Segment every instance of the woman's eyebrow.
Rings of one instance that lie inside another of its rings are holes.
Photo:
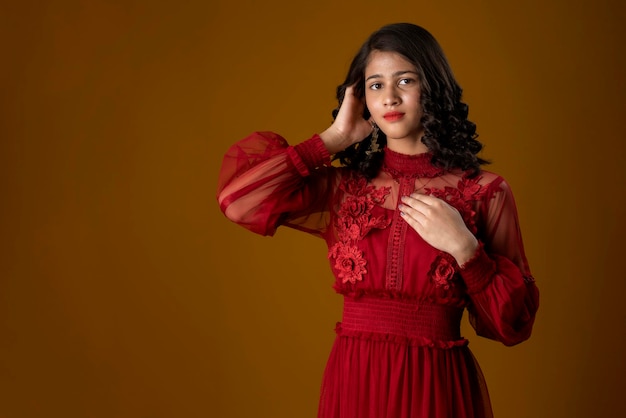
[[[418,75],[418,73],[414,71],[410,70],[401,70],[403,71],[398,71],[392,74],[393,78],[394,77],[400,76],[405,74],[410,73],[417,75]],[[384,77],[380,74],[374,74],[368,77],[367,77],[365,81],[376,78],[380,78]]]

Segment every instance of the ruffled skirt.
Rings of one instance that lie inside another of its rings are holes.
[[[398,323],[415,331],[416,312],[406,313],[406,304],[402,302],[386,301],[374,301],[374,308],[367,306],[367,312],[362,312],[362,305],[344,305],[344,321],[338,325],[336,338],[324,373],[318,414],[318,418],[492,418],[492,413],[488,393],[482,374],[465,340],[433,341],[426,326],[417,327],[416,335],[401,335],[404,331],[398,328]],[[442,314],[438,309],[424,309],[419,321],[427,324],[437,322],[440,335]],[[457,314],[447,322],[452,333],[459,332]],[[380,332],[380,327],[393,327],[393,333]],[[391,326],[385,314],[392,309]],[[437,316],[428,320],[427,316]]]

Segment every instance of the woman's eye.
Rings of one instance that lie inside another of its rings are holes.
[[[399,82],[400,85],[404,85],[411,84],[414,80],[406,78],[407,79],[401,79]]]
[[[379,83],[375,83],[371,84],[369,88],[372,90],[377,90],[381,88],[381,84]]]

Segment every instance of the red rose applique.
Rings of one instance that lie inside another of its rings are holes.
[[[456,271],[456,262],[447,254],[443,253],[438,255],[434,262],[432,263],[431,268],[428,274],[430,278],[434,281],[436,287],[440,287],[446,290],[448,290],[455,285],[452,280]]]
[[[375,188],[372,186],[368,186],[366,177],[355,175],[344,179],[340,184],[340,188],[349,195],[360,196],[365,196]]]
[[[329,251],[329,257],[335,260],[334,267],[339,278],[345,283],[349,282],[353,284],[363,279],[363,275],[367,272],[365,259],[362,251],[358,249],[357,242],[364,238],[372,229],[377,228],[381,229],[387,227],[392,220],[384,216],[373,216],[372,212],[375,206],[382,203],[391,190],[387,187],[378,189],[368,183],[364,177],[356,175],[344,179],[339,186],[345,193],[345,197],[337,213],[335,224],[338,241]]]
[[[428,188],[425,189],[425,194],[440,198],[458,210],[468,228],[472,233],[476,233],[477,229],[475,223],[475,217],[476,213],[472,204],[484,195],[485,191],[479,183],[480,177],[470,178],[464,175],[459,181],[456,188],[452,187],[445,187],[444,189]]]
[[[330,256],[335,258],[335,265],[334,266],[338,273],[338,277],[342,280],[342,283],[349,282],[353,284],[360,280],[361,282],[363,275],[368,272],[365,267],[366,261],[363,257],[363,253],[355,246],[350,246],[343,243],[336,243],[330,251]]]
[[[339,212],[339,215],[343,217],[348,217],[357,218],[363,215],[368,215],[371,211],[374,205],[373,199],[369,199],[365,196],[348,196],[343,203]]]

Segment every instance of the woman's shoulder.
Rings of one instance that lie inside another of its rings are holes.
[[[511,187],[505,178],[501,175],[495,172],[487,170],[481,170],[478,175],[478,183],[484,191],[484,196],[489,200],[497,194],[501,194],[504,196],[512,194]]]
[[[483,186],[490,185],[496,185],[502,183],[506,183],[505,179],[499,174],[495,172],[481,169],[478,173],[477,176],[479,179],[480,184],[485,185]]]
[[[483,197],[492,197],[495,193],[509,189],[508,183],[501,175],[495,172],[481,169],[477,172],[466,170],[457,169],[445,172],[441,176],[446,184],[450,187],[459,190],[455,193],[460,193],[465,196],[471,196],[474,200]]]
[[[476,183],[482,186],[487,186],[496,183],[505,182],[504,178],[500,175],[492,171],[481,169],[477,171],[457,169],[451,169],[453,170],[446,171],[441,174],[442,177],[447,177],[451,180],[456,178],[460,181],[471,181],[472,183]]]

